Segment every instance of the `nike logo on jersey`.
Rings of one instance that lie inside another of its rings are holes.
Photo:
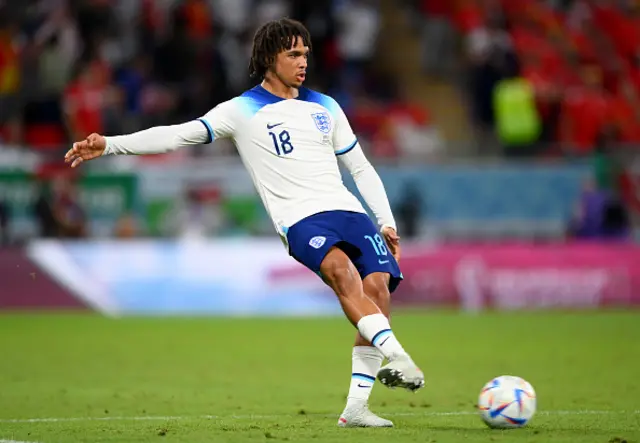
[[[267,129],[269,129],[269,130],[281,125],[285,123],[283,122],[279,122],[281,123],[271,124],[267,123]]]
[[[384,345],[389,338],[389,337],[385,338],[379,345],[380,346]]]
[[[378,263],[382,265],[383,264],[389,263],[389,260],[380,260],[379,258],[378,262],[380,262]]]

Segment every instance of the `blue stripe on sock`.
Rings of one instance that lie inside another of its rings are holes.
[[[384,337],[388,336],[392,333],[392,329],[384,329],[375,334],[371,341],[374,346],[377,345],[377,342]]]
[[[371,382],[375,382],[375,377],[367,375],[368,374],[358,373],[352,373],[352,378],[358,379],[364,381]]]

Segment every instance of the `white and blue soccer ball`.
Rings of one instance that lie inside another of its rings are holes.
[[[478,403],[478,408],[482,419],[489,427],[498,429],[517,428],[524,426],[529,422],[536,412],[536,395],[532,385],[520,377],[504,375],[495,378],[485,384],[480,393]]]

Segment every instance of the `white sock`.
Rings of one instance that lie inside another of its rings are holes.
[[[359,404],[367,403],[375,381],[377,373],[381,366],[384,357],[380,351],[374,347],[368,346],[354,346],[352,354],[352,373],[350,386],[347,401],[347,407]]]
[[[399,357],[408,357],[408,355],[399,342],[393,333],[387,318],[382,314],[373,314],[361,318],[357,325],[359,331],[362,336],[373,344],[388,360],[393,360]]]

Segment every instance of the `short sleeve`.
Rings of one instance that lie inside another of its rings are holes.
[[[335,121],[335,126],[333,136],[333,141],[334,151],[336,155],[342,155],[352,150],[357,145],[357,139],[345,113],[335,100],[332,99],[335,108],[332,111]]]
[[[221,103],[212,109],[202,117],[198,119],[206,128],[208,133],[208,138],[207,143],[210,143],[217,139],[228,138],[233,137],[236,129],[237,113],[236,107],[234,101],[232,100]]]

